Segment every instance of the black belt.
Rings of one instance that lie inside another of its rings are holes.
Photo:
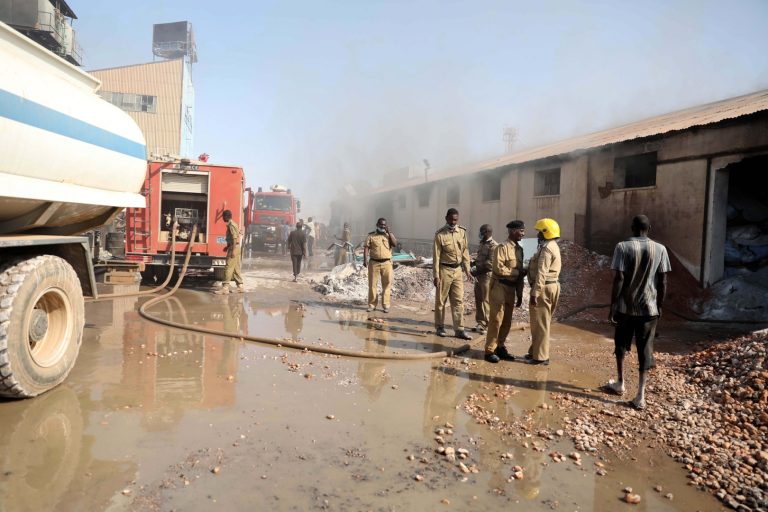
[[[371,256],[370,260],[381,263],[390,261],[390,258],[385,259],[381,259],[373,258]]]
[[[450,268],[457,268],[462,264],[460,263],[442,263],[441,261],[440,266],[442,266]]]
[[[547,284],[555,284],[559,282],[558,280],[546,280],[545,282],[545,286]]]
[[[507,286],[515,286],[515,288],[518,284],[518,281],[513,281],[506,279],[498,279],[499,282]]]

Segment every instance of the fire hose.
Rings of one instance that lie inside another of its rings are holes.
[[[140,291],[120,294],[107,294],[101,295],[96,298],[86,299],[86,302],[91,302],[116,298],[139,296],[148,295],[158,292],[165,288],[170,282],[172,278],[175,265],[176,247],[175,248],[176,234],[176,225],[174,225],[172,231],[170,266],[168,273],[163,283],[149,290]],[[188,253],[191,253],[192,241],[190,241]],[[194,226],[193,233],[196,232],[197,226]]]
[[[768,324],[768,321],[750,320],[733,320],[711,319],[704,319],[691,317],[668,307],[662,309],[686,321],[696,323],[727,324],[765,325]],[[600,309],[609,308],[611,304],[591,304],[580,307],[558,317],[558,321],[565,320],[582,312],[591,309]]]
[[[319,346],[273,338],[257,336],[211,329],[164,319],[152,315],[147,311],[153,306],[172,297],[180,287],[186,274],[192,250],[192,244],[190,240],[179,277],[174,286],[166,293],[151,299],[144,303],[139,309],[139,315],[149,321],[173,328],[201,334],[206,334],[269,345],[281,348],[290,348],[308,352],[322,353],[347,357],[389,360],[420,360],[437,359],[459,355],[469,350],[474,342],[461,345],[457,348],[428,353],[374,353],[340,348]],[[158,291],[165,286],[167,282],[161,286],[145,292],[138,292],[122,295],[115,294],[103,296],[96,300],[142,295]],[[194,226],[191,240],[195,239],[197,227]]]

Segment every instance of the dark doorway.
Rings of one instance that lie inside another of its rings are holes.
[[[724,278],[742,275],[752,276],[760,280],[761,274],[768,282],[768,155],[745,159],[729,166],[728,187]]]

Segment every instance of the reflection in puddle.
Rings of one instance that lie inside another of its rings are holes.
[[[77,510],[130,509],[143,484],[165,509],[258,508],[306,510],[330,500],[336,509],[442,509],[441,499],[450,499],[454,509],[520,507],[525,510],[548,510],[556,503],[562,510],[618,510],[621,488],[631,484],[644,495],[638,510],[684,510],[717,508],[712,497],[687,488],[683,472],[664,455],[637,450],[638,462],[606,461],[611,470],[606,478],[570,464],[551,464],[547,452],[532,449],[534,438],[498,433],[465,413],[462,407],[469,395],[484,393],[490,398],[483,404],[503,421],[526,420],[530,433],[560,425],[559,413],[539,407],[551,403],[550,391],[579,393],[579,375],[558,363],[547,369],[519,364],[487,365],[476,350],[467,358],[414,362],[337,358],[240,342],[236,339],[181,332],[140,319],[135,309],[146,299],[133,297],[88,305],[86,334],[78,363],[66,384],[34,400],[0,403],[0,508],[3,512]],[[341,346],[378,353],[395,350],[428,352],[441,349],[442,340],[407,334],[427,328],[430,315],[395,310],[385,325],[401,333],[376,328],[362,309],[327,304],[290,302],[291,297],[251,294],[220,297],[183,289],[176,296],[152,309],[156,316],[217,330]],[[480,471],[462,483],[463,473],[447,464],[437,484],[418,485],[412,477],[421,462],[405,460],[406,450],[428,446],[428,455],[435,461],[435,427],[452,423],[456,442],[468,448]],[[182,461],[195,460],[201,450],[222,450],[225,466],[215,477],[208,467],[178,467]],[[599,336],[567,326],[556,327],[555,335],[572,337],[582,343],[601,343]],[[659,499],[651,490],[661,477],[677,497],[674,502]],[[573,445],[562,437],[550,443],[547,450],[573,451]],[[509,482],[512,464],[525,467],[525,479]],[[294,362],[310,365],[316,378],[289,369]],[[525,334],[518,331],[513,342],[522,347]]]

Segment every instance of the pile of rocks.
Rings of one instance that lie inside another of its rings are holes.
[[[610,258],[588,250],[581,246],[569,241],[559,241],[562,259],[562,271],[560,276],[561,288],[560,300],[556,314],[557,317],[566,315],[586,305],[610,302],[610,285],[612,278],[610,267]],[[573,316],[572,319],[592,321],[603,321],[606,315],[603,310],[587,310]]]
[[[667,406],[668,413],[679,427],[667,423],[666,439],[671,448],[671,454],[690,471],[689,477],[695,485],[712,490],[728,506],[742,510],[768,510],[768,398],[766,360],[768,345],[768,331],[760,331],[682,358],[681,369],[686,373],[687,381],[697,389],[694,397],[678,397],[679,406]]]

